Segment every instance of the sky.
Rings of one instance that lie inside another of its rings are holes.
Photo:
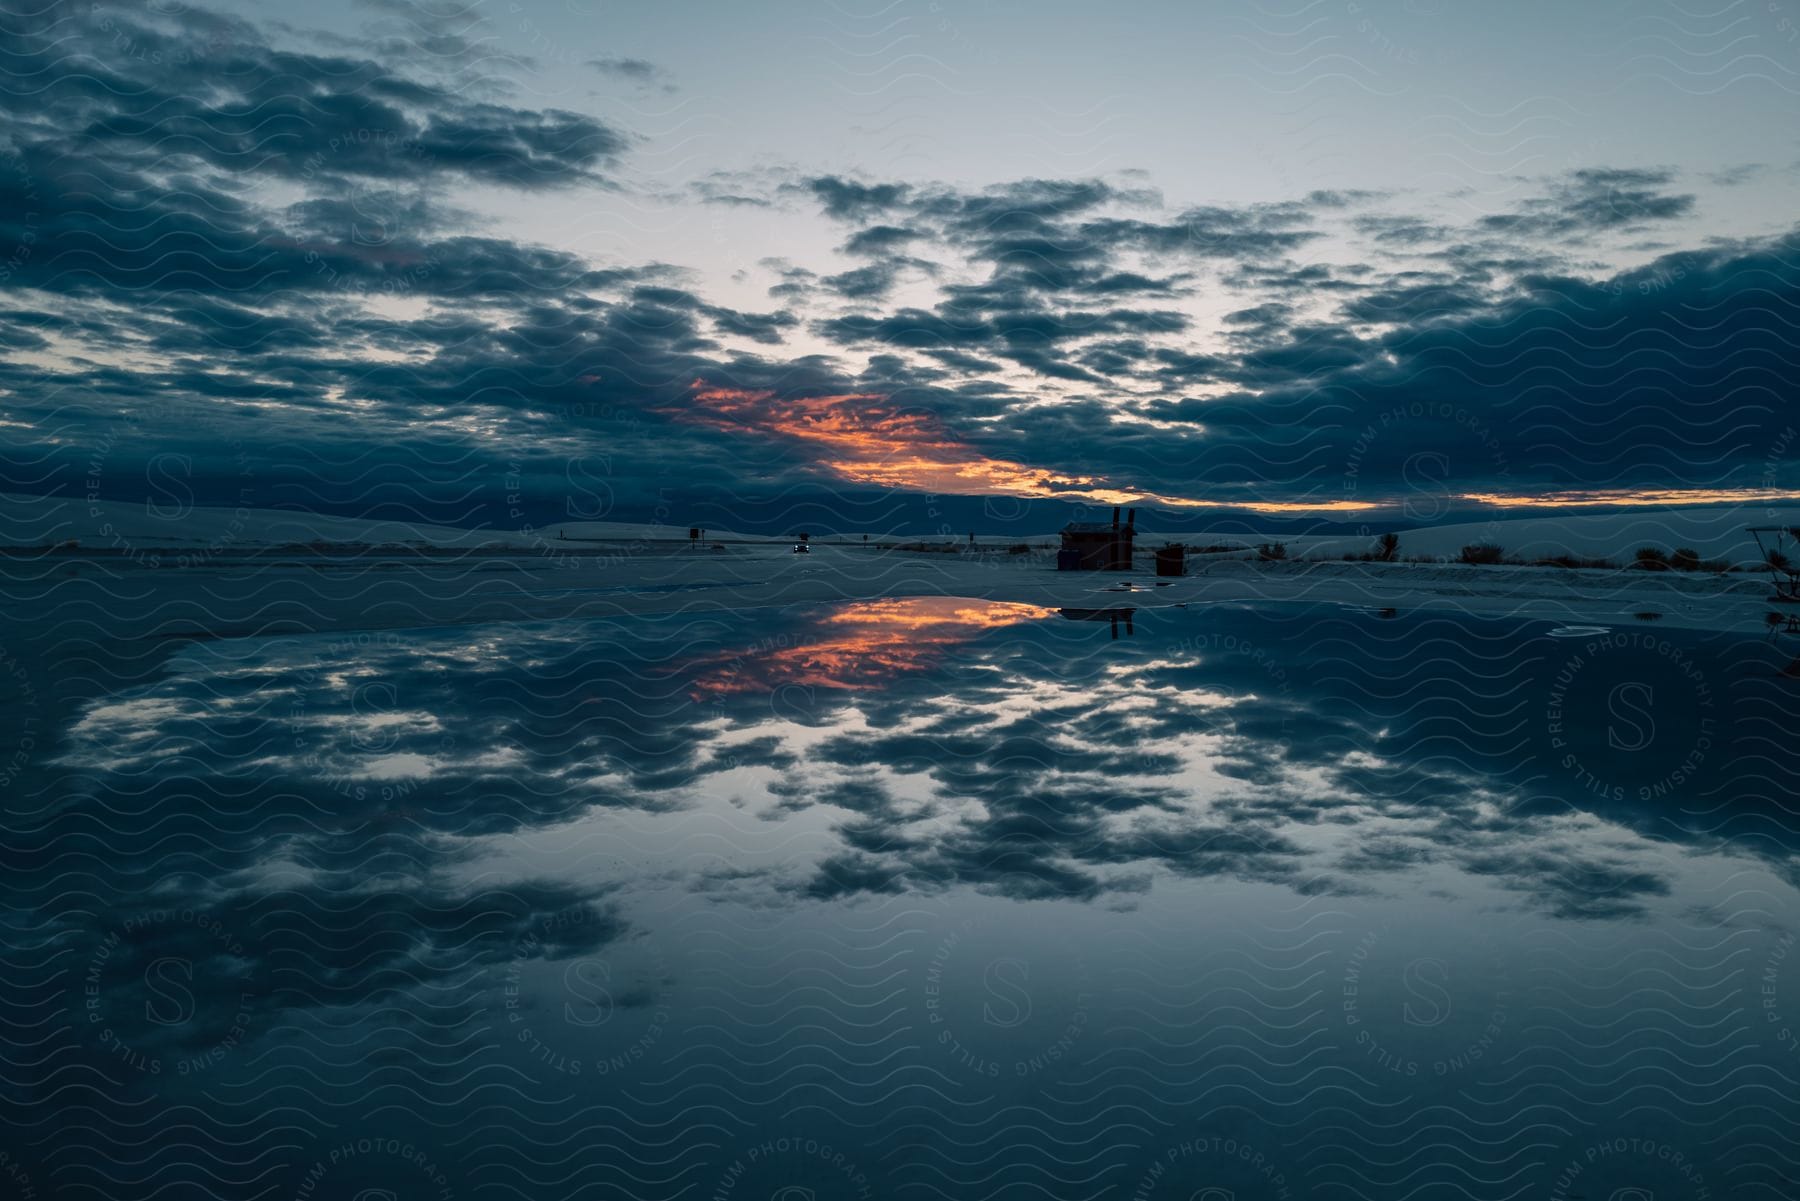
[[[0,9],[0,466],[10,493],[296,509],[479,526],[619,519],[757,529],[1043,529],[1114,503],[1145,507],[1163,524],[1417,522],[1473,513],[1773,500],[1797,495],[1800,232],[1791,200],[1800,170],[1800,2],[1503,4],[1424,0],[1291,0],[1278,4],[835,2],[610,4],[592,0],[328,0],[303,6],[6,2]]]

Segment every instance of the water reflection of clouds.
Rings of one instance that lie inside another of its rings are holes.
[[[1738,1122],[1746,1099],[1779,1106],[1764,1065],[1725,1039],[1759,938],[1791,914],[1792,686],[1738,643],[1658,631],[1693,655],[1712,682],[1720,733],[1698,779],[1654,805],[1595,793],[1559,764],[1555,737],[1579,747],[1584,766],[1613,780],[1667,779],[1669,768],[1632,772],[1608,760],[1604,705],[1565,702],[1556,732],[1545,722],[1560,666],[1587,652],[1515,624],[1299,607],[1139,610],[1114,639],[1112,619],[942,601],[192,643],[170,657],[161,676],[87,705],[19,794],[57,798],[9,841],[11,920],[57,973],[15,980],[10,1002],[56,1082],[103,1079],[119,1116],[171,1161],[187,1156],[189,1114],[222,1115],[231,1145],[277,1162],[289,1119],[362,1130],[411,1121],[419,1147],[493,1146],[540,1192],[578,1170],[584,1182],[642,1193],[641,1174],[682,1185],[713,1178],[707,1135],[676,1136],[681,1121],[753,1114],[760,1141],[794,1115],[886,1164],[912,1158],[911,1098],[930,1096],[920,1129],[954,1150],[996,1137],[1035,1165],[1058,1162],[1066,1133],[1130,1108],[1192,1120],[1197,1140],[1221,1121],[1312,1105],[1350,1133],[1295,1154],[1364,1192],[1404,1192],[1424,1170],[1390,1152],[1393,1106],[1436,1101],[1503,1193],[1537,1142],[1534,1113],[1654,1111],[1674,1086]],[[1414,1060],[1465,1054],[1498,1005],[1488,967],[1514,971],[1506,1038],[1452,1078],[1387,1082],[1339,1012],[1358,948],[1382,932],[1356,1000],[1385,1055]],[[1420,961],[1425,985],[1453,982],[1454,1018],[1419,1028],[1402,1019]],[[957,944],[943,966],[944,1026],[933,1028],[932,968],[954,932],[972,923],[988,942]],[[692,1162],[646,1171],[631,1149],[672,1140],[703,1147]],[[1635,681],[1629,657],[1589,657],[1584,687]],[[1019,1141],[1018,1106],[1065,1106]],[[925,1161],[920,1184],[959,1180],[961,1160]],[[143,1125],[145,1094],[186,1103]],[[1244,1129],[1279,1147],[1287,1129],[1246,1118]],[[97,964],[97,1022],[86,1022],[87,965]],[[965,1069],[964,1056],[1001,1065],[1001,1081]],[[1092,1018],[1053,1063],[1054,1049],[1079,1016]]]
[[[343,1003],[468,974],[511,954],[520,932],[547,913],[593,908],[580,930],[603,943],[629,932],[613,895],[631,880],[572,876],[566,864],[542,864],[499,886],[472,888],[460,873],[493,837],[625,812],[653,840],[659,819],[706,823],[723,796],[736,796],[777,832],[821,831],[801,859],[748,855],[698,871],[728,874],[730,895],[761,888],[765,903],[971,889],[1024,900],[1113,898],[1115,904],[1154,888],[1158,876],[1271,882],[1303,894],[1406,891],[1420,873],[1485,880],[1560,918],[1629,918],[1677,886],[1672,847],[1744,853],[1720,833],[1741,783],[1721,753],[1702,797],[1707,823],[1670,822],[1668,807],[1652,812],[1594,795],[1549,769],[1535,697],[1567,650],[1506,623],[1366,620],[1362,615],[1301,609],[1138,612],[1131,640],[1114,642],[1104,623],[1056,620],[1055,610],[951,598],[625,622],[564,622],[333,640],[323,637],[196,643],[175,655],[157,683],[92,704],[70,730],[54,770],[68,772],[77,794],[105,789],[134,799],[114,830],[157,832],[145,845],[176,849],[140,862],[129,839],[115,849],[118,881],[141,877],[160,886],[159,903],[214,915],[256,961],[218,975],[232,1005],[240,975],[259,980],[255,1004],[267,1008]],[[89,943],[129,918],[129,890],[109,901]],[[1794,768],[1767,749],[1753,765],[1756,779]],[[1735,693],[1721,685],[1718,704],[1729,718]],[[723,876],[694,882],[717,896]]]

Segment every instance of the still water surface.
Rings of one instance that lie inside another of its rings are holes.
[[[828,1198],[1701,1197],[1800,1195],[1793,1099],[1800,1076],[1800,901],[1794,869],[1797,685],[1774,643],[1638,625],[1604,630],[1319,606],[1057,609],[933,597],[710,614],[194,642],[171,652],[154,680],[83,701],[15,792],[25,825],[10,851],[9,1115],[36,1195],[350,1197]]]

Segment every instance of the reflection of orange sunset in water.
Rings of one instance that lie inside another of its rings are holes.
[[[1056,610],[1029,604],[940,597],[922,597],[850,603],[823,618],[816,631],[770,640],[702,660],[690,694],[694,699],[738,693],[770,692],[788,685],[852,690],[875,689],[892,676],[933,666],[949,648],[968,641],[985,632],[1055,615]]]

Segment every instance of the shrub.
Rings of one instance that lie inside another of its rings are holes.
[[[1638,549],[1634,554],[1634,565],[1644,570],[1667,570],[1669,565],[1667,555],[1659,548],[1651,546],[1646,546]]]
[[[1285,544],[1277,543],[1267,543],[1256,546],[1258,559],[1262,561],[1272,561],[1285,560],[1288,556]]]
[[[1483,565],[1502,564],[1504,557],[1504,549],[1500,545],[1488,543],[1477,543],[1462,547],[1458,561],[1464,564]]]
[[[1400,541],[1398,534],[1389,532],[1381,534],[1377,539],[1374,554],[1375,560],[1383,562],[1392,562],[1396,560],[1399,551]]]
[[[1700,556],[1695,549],[1687,547],[1678,547],[1669,558],[1669,564],[1672,569],[1683,571],[1694,571],[1700,567]]]
[[[1029,544],[1025,543],[1020,543],[1008,547],[1008,554],[1015,555],[1021,555],[1030,553],[1031,548]]]

